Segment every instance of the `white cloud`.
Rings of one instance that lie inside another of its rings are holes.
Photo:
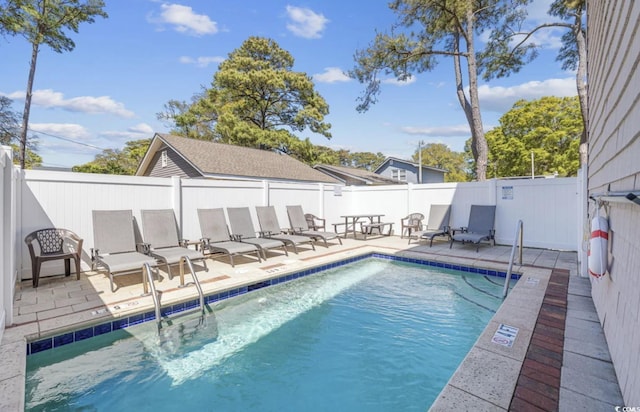
[[[97,97],[89,96],[82,96],[69,99],[65,99],[63,93],[50,89],[35,90],[32,95],[32,105],[39,106],[46,108],[59,108],[67,111],[74,112],[96,114],[108,113],[127,118],[133,117],[135,113],[126,109],[123,103],[117,102],[108,96],[101,96]],[[10,93],[4,95],[15,100],[24,100],[25,93],[21,91]]]
[[[178,4],[162,4],[159,18],[150,18],[149,21],[153,23],[172,25],[175,31],[195,36],[200,36],[208,34],[214,34],[218,32],[217,22],[211,20],[207,15],[195,13],[191,7]]]
[[[445,137],[466,136],[470,136],[470,129],[468,124],[462,124],[464,125],[442,126],[428,127],[424,127],[406,126],[401,128],[402,132],[412,135],[418,135],[436,137]]]
[[[220,56],[202,56],[194,58],[187,56],[181,56],[179,59],[180,63],[187,64],[192,64],[200,68],[205,68],[211,64],[215,64],[220,63],[226,59]]]
[[[416,82],[417,80],[415,76],[413,76],[409,75],[406,79],[402,80],[399,80],[395,78],[391,78],[382,80],[382,83],[387,84],[398,86],[403,87],[401,86],[406,86]]]
[[[32,131],[52,134],[73,139],[82,139],[87,138],[91,135],[83,126],[76,124],[52,123],[29,123],[29,127]]]
[[[311,9],[287,5],[286,8],[287,15],[290,21],[286,26],[294,35],[305,38],[320,38],[321,34],[329,20],[322,14],[316,13]]]
[[[532,100],[547,96],[569,97],[577,95],[575,78],[566,78],[562,79],[549,79],[542,81],[533,81],[509,87],[492,87],[487,85],[483,85],[478,88],[479,96],[482,110],[494,111],[503,113],[511,109],[515,102],[522,99],[527,100]]]
[[[313,79],[319,82],[324,83],[349,82],[353,80],[343,72],[340,68],[336,67],[326,67],[323,73],[314,74]]]
[[[149,125],[145,123],[140,123],[130,127],[125,131],[108,131],[100,133],[100,137],[119,138],[129,140],[138,140],[153,137],[154,129]]]

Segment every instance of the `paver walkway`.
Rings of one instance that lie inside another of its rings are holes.
[[[514,411],[611,411],[624,404],[607,346],[591,299],[589,279],[569,276],[569,271],[555,268],[552,273],[518,380],[509,410]]]

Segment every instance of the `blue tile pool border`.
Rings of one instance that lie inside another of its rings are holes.
[[[359,261],[371,258],[390,260],[484,275],[505,278],[507,272],[447,263],[372,252],[367,254],[360,255],[293,273],[205,296],[205,304],[213,303],[248,293],[252,291],[290,281],[330,269],[335,268]],[[142,323],[155,320],[155,312],[152,310],[135,314],[92,326],[86,326],[76,330],[27,342],[26,355],[30,355],[62,346]],[[198,299],[187,301],[161,308],[161,315],[166,316],[197,308],[199,304]],[[521,274],[512,274],[510,278],[516,280],[520,278]]]

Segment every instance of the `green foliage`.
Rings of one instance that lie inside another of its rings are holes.
[[[579,167],[579,155],[578,148],[583,130],[583,126],[578,97],[544,97],[538,100],[530,101],[521,100],[515,103],[512,109],[503,115],[500,120],[500,126],[490,131],[486,135],[490,150],[488,174],[492,177],[531,176],[531,153],[534,153],[535,175],[550,175],[556,173],[560,176],[575,176]]]
[[[283,49],[273,40],[259,37],[250,37],[224,61],[214,75],[211,88],[205,90],[190,103],[171,101],[165,106],[165,112],[159,114],[160,119],[173,120],[177,132],[181,135],[243,146],[282,151],[308,163],[312,162],[315,156],[313,146],[307,139],[302,140],[294,134],[307,130],[330,138],[330,124],[323,121],[329,110],[328,103],[315,91],[311,77],[304,73],[292,71],[294,60],[290,53]]]
[[[445,175],[445,182],[464,182],[468,180],[467,165],[463,153],[452,151],[447,145],[440,143],[429,143],[422,147],[422,165],[443,169],[448,171]],[[419,162],[419,155],[417,150],[412,157],[414,162]]]
[[[94,23],[94,16],[108,17],[107,13],[103,11],[104,5],[103,0],[12,0],[0,7],[0,24],[5,32],[11,35],[21,35],[31,44],[44,44],[50,47],[55,52],[60,53],[73,50],[76,46],[72,39],[67,36],[65,30],[70,30],[77,33],[81,22]]]
[[[455,77],[455,92],[469,124],[472,138],[472,152],[476,161],[476,174],[479,180],[484,180],[486,172],[487,146],[483,131],[478,92],[478,74],[482,72],[484,65],[501,65],[501,61],[492,62],[488,55],[481,59],[484,51],[475,49],[482,43],[475,41],[475,36],[501,28],[509,22],[519,22],[523,16],[521,8],[531,0],[497,0],[489,2],[462,0],[393,0],[389,6],[398,16],[398,21],[388,33],[377,33],[375,39],[366,49],[357,51],[355,55],[356,66],[348,74],[366,86],[356,110],[365,111],[376,102],[380,93],[381,75],[391,75],[402,81],[415,74],[431,71],[442,57],[453,57],[453,73]],[[466,63],[466,74],[462,71]]]
[[[24,37],[32,46],[30,66],[26,90],[25,104],[20,139],[20,168],[25,168],[28,139],[27,134],[32,92],[40,45],[47,45],[55,52],[60,53],[73,50],[76,46],[72,39],[67,36],[66,31],[70,30],[77,33],[81,22],[94,23],[94,16],[107,17],[102,0],[12,0],[7,2],[0,3],[0,33],[7,34],[12,36],[19,35]]]
[[[11,146],[13,155],[13,164],[20,164],[20,149],[18,145],[20,133],[19,118],[19,114],[11,110],[12,100],[4,96],[0,96],[0,144]],[[35,137],[30,137],[25,156],[25,168],[29,169],[38,166],[42,165],[42,158],[36,153],[37,147],[37,141]]]
[[[82,165],[75,166],[71,169],[75,172],[107,174],[128,175],[134,175],[140,162],[144,156],[152,139],[143,139],[141,140],[126,142],[125,148],[121,150],[117,149],[106,149],[92,161]]]

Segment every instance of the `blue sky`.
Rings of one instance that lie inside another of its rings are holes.
[[[377,31],[386,31],[395,21],[395,16],[387,6],[388,0],[303,1],[257,0],[233,1],[207,0],[185,0],[174,2],[150,0],[123,1],[106,1],[109,18],[80,26],[79,33],[70,33],[77,47],[71,52],[58,54],[43,46],[39,55],[29,125],[39,136],[39,152],[46,166],[71,166],[89,162],[105,148],[122,149],[126,141],[152,137],[155,132],[166,132],[169,128],[155,117],[170,99],[189,101],[192,95],[209,86],[219,63],[250,36],[270,37],[295,58],[294,70],[305,72],[313,77],[316,88],[329,104],[332,140],[307,132],[298,134],[302,138],[309,137],[313,143],[356,151],[381,152],[386,155],[409,158],[420,141],[445,143],[454,151],[462,151],[470,130],[456,98],[451,59],[442,59],[435,71],[419,74],[404,84],[388,79],[383,85],[379,102],[363,115],[354,110],[364,87],[342,73],[354,67],[354,51],[367,47]],[[536,43],[542,46],[539,58],[511,77],[480,84],[481,110],[486,131],[498,124],[498,119],[519,99],[535,99],[546,95],[576,96],[575,73],[563,71],[555,56],[560,45],[561,31],[549,30],[537,36]],[[15,111],[22,112],[31,50],[30,45],[21,37],[0,38],[0,94],[13,99]],[[544,18],[551,0],[536,0],[530,8],[530,25]]]

